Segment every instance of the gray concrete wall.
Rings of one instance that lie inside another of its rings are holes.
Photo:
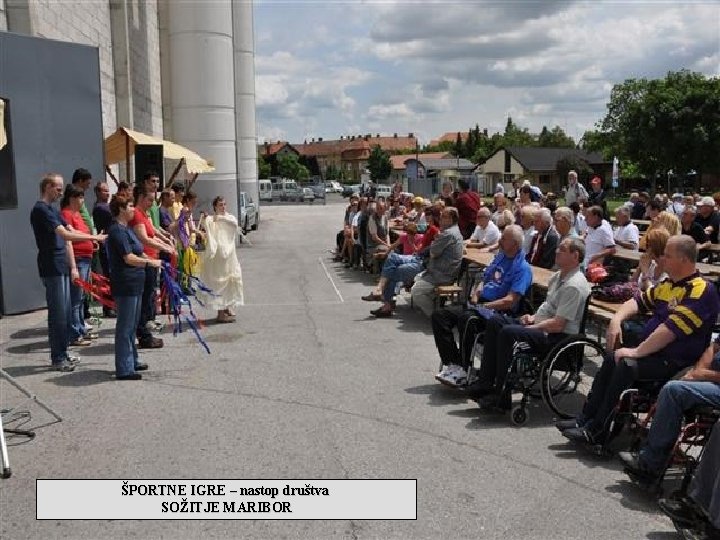
[[[128,25],[130,52],[130,67],[133,95],[133,123],[136,130],[159,136],[163,136],[162,102],[161,93],[160,54],[157,0],[147,0],[138,2],[131,2],[131,7],[128,11],[129,18]]]
[[[96,48],[0,32],[0,96],[9,100],[12,143],[18,199],[18,208],[0,210],[0,269],[2,300],[1,312],[8,314],[40,308],[45,305],[44,289],[39,278],[36,262],[37,249],[29,221],[30,210],[39,197],[39,183],[44,174],[51,171],[61,173],[68,182],[75,168],[81,164],[92,171],[102,170],[102,122],[98,53]]]

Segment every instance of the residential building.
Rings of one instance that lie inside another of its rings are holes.
[[[492,194],[495,185],[499,182],[505,186],[506,190],[512,188],[512,183],[524,179],[530,179],[533,184],[539,186],[544,192],[551,191],[560,194],[567,181],[567,178],[560,178],[557,169],[558,161],[569,156],[573,156],[583,160],[592,168],[593,174],[599,176],[608,182],[612,173],[612,162],[605,160],[599,152],[588,152],[576,149],[533,147],[502,147],[477,166],[476,173],[484,178],[484,186],[480,186],[480,190]]]

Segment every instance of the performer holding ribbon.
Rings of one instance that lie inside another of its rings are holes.
[[[202,282],[211,290],[213,294],[198,291],[198,298],[209,306],[217,310],[217,321],[221,323],[235,322],[234,306],[244,305],[242,272],[237,256],[235,243],[238,231],[238,222],[236,217],[226,212],[226,201],[221,197],[216,197],[212,203],[214,212],[214,216],[204,217],[202,225],[205,231],[205,250],[199,253],[200,261],[200,269],[199,276]]]
[[[115,358],[116,376],[118,380],[139,380],[143,377],[138,371],[148,370],[148,365],[140,362],[134,335],[140,318],[143,291],[145,280],[145,268],[161,268],[160,259],[148,258],[143,251],[143,246],[128,223],[133,219],[135,208],[132,200],[116,196],[110,203],[110,210],[114,220],[108,232],[107,245],[110,274],[111,290],[115,301],[117,318],[115,332]]]

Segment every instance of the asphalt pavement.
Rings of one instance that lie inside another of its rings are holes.
[[[660,513],[651,497],[629,483],[617,462],[600,460],[575,451],[552,426],[552,417],[540,402],[532,405],[527,426],[514,428],[507,419],[482,416],[475,405],[433,379],[439,363],[428,320],[400,299],[395,318],[376,321],[368,312],[377,306],[359,300],[374,285],[373,277],[332,262],[331,250],[345,210],[338,196],[326,204],[262,205],[260,226],[238,250],[245,283],[245,305],[238,308],[237,323],[217,325],[209,319],[203,333],[213,353],[206,355],[189,332],[176,336],[164,331],[165,349],[142,352],[142,360],[151,366],[140,382],[120,382],[113,379],[112,321],[103,322],[97,344],[81,351],[82,363],[73,373],[49,372],[45,310],[0,319],[0,360],[4,370],[64,418],[60,423],[4,380],[0,380],[0,406],[29,413],[14,424],[36,429],[36,439],[9,438],[12,478],[0,481],[0,537],[4,539],[195,538],[306,538],[643,539],[663,540],[675,537],[671,522]],[[35,482],[36,478],[115,478],[130,479],[235,478],[410,478],[418,480],[417,521],[35,521]]]

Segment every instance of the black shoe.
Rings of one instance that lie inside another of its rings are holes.
[[[623,451],[618,453],[619,460],[623,463],[625,472],[633,478],[645,483],[651,483],[659,478],[660,474],[658,471],[648,468],[640,459],[638,453]]]
[[[143,363],[139,363],[135,365],[135,371],[144,371],[148,370],[149,366],[147,364]]]
[[[480,399],[478,402],[481,410],[489,412],[503,412],[511,410],[512,406],[512,399],[510,394],[501,395],[493,392]]]
[[[583,427],[582,424],[578,423],[578,418],[572,418],[574,419],[562,420],[555,423],[555,427],[561,432],[563,432],[568,429],[578,428]]]
[[[482,398],[493,392],[493,386],[478,380],[470,385],[463,388],[461,390],[466,396],[469,399],[477,400]]]
[[[691,525],[704,518],[695,508],[693,502],[685,497],[679,497],[677,498],[662,498],[658,500],[658,504],[661,510],[670,518],[674,521],[682,524]]]
[[[138,348],[145,349],[154,349],[163,348],[164,344],[162,339],[154,337],[148,340],[140,340],[138,343]]]
[[[360,298],[364,301],[382,301],[383,299],[382,295],[373,293],[371,293]]]
[[[562,435],[572,441],[575,442],[590,444],[591,445],[598,444],[597,440],[589,430],[583,427],[577,427],[571,428],[562,431]]]
[[[103,311],[103,317],[106,318],[113,319],[117,317],[115,310],[109,309]]]
[[[118,380],[140,380],[142,379],[142,375],[138,373],[127,374],[129,375],[117,376],[116,379]]]
[[[386,310],[382,308],[377,308],[379,309],[373,310],[370,313],[377,318],[388,318],[392,316],[393,312],[390,310]]]

